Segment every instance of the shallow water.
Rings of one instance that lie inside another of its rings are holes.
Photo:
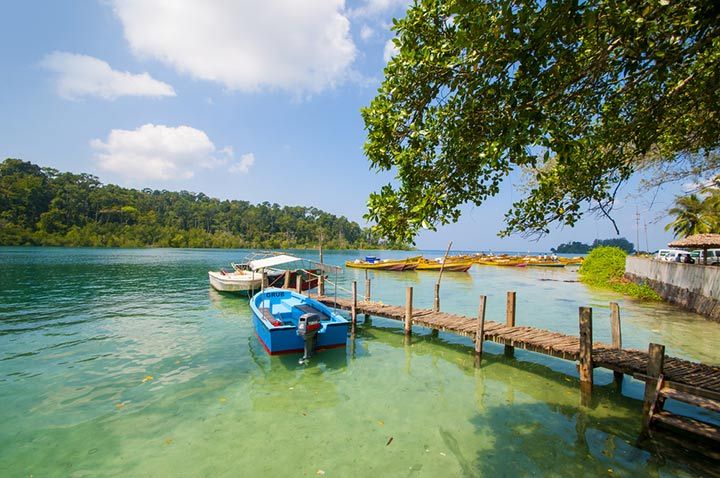
[[[703,460],[683,454],[668,456],[642,450],[635,445],[639,428],[642,386],[627,378],[619,392],[611,383],[612,374],[598,370],[592,408],[580,408],[575,364],[522,351],[507,359],[496,344],[487,344],[482,369],[474,370],[470,340],[441,333],[437,338],[422,328],[406,346],[398,322],[372,317],[346,349],[319,353],[308,366],[298,366],[296,357],[268,357],[254,335],[247,299],[222,295],[208,288],[207,272],[238,260],[242,253],[224,250],[131,250],[0,248],[0,475],[7,476],[425,476],[696,476]],[[573,271],[474,266],[469,274],[448,273],[442,278],[442,310],[474,315],[480,293],[488,296],[488,320],[503,320],[506,290],[517,290],[517,323],[577,334],[577,307],[593,306],[595,341],[609,341],[609,301],[621,304],[624,347],[646,349],[649,341],[664,343],[670,355],[720,364],[720,325],[664,304],[644,304],[576,283]],[[371,273],[373,297],[386,303],[403,304],[405,286],[413,286],[416,307],[430,307],[436,272],[386,273]],[[345,289],[356,279],[362,294],[365,271],[347,270],[338,280]],[[340,264],[363,252],[325,252],[325,261]]]

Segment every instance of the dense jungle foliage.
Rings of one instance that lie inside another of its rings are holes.
[[[588,244],[576,241],[560,244],[557,248],[550,249],[554,252],[559,253],[565,253],[586,254],[596,248],[604,246],[618,247],[627,253],[633,253],[635,249],[634,245],[624,237],[619,238],[613,238],[601,240],[595,239],[592,244]]]
[[[384,241],[356,223],[311,207],[278,205],[269,203],[255,204],[240,200],[219,200],[200,193],[129,189],[110,184],[104,185],[94,175],[63,172],[8,157],[0,166],[0,245],[27,245],[128,247],[295,248],[316,247],[321,236],[325,248],[393,248],[398,245]]]

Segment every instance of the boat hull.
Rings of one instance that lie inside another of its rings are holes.
[[[421,260],[422,256],[416,256],[418,257],[413,257],[402,260],[387,260],[378,262],[354,261],[348,261],[345,263],[346,267],[352,268],[376,270],[397,271],[407,271],[416,269],[420,260]]]
[[[304,340],[297,332],[298,317],[311,310],[322,315],[321,327],[316,336],[316,350],[344,347],[346,345],[349,322],[324,305],[308,297],[289,290],[270,288],[255,295],[251,300],[251,308],[253,312],[253,323],[257,337],[268,354],[272,355],[298,353],[304,352]],[[278,323],[270,323],[273,319]]]
[[[440,271],[441,269],[445,272],[466,272],[470,269],[474,262],[468,262],[446,263],[443,269],[442,264],[434,261],[429,261],[425,263],[419,263],[417,266],[417,270],[434,271]]]
[[[256,274],[256,278],[252,278],[246,274],[240,275],[232,273],[223,275],[223,274],[219,272],[209,271],[208,274],[210,283],[213,288],[221,292],[248,293],[259,290],[261,287],[261,277]]]

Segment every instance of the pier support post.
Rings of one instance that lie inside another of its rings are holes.
[[[434,296],[433,311],[438,312],[440,311],[440,282],[436,282],[434,289]],[[431,329],[431,337],[437,337],[439,334],[439,329]]]
[[[325,279],[323,270],[321,270],[320,273],[318,280],[318,296],[324,296],[325,294],[325,285],[324,281]]]
[[[581,404],[584,406],[589,406],[593,383],[593,370],[592,347],[593,336],[592,329],[592,308],[588,307],[579,307],[579,368],[581,395]]]
[[[352,332],[354,335],[357,322],[357,281],[352,281],[352,294],[351,317],[351,324]]]
[[[283,288],[288,289],[290,288],[290,270],[286,270],[284,273],[284,281]]]
[[[366,277],[365,282],[365,291],[364,300],[366,301],[370,301],[371,295],[371,281],[370,279]]]
[[[297,293],[301,293],[302,291],[302,277],[300,273],[299,272],[296,276],[296,283],[295,288]]]
[[[611,325],[612,345],[614,349],[622,349],[622,340],[620,316],[620,309],[619,304],[615,302],[610,302],[611,314]],[[617,387],[621,387],[623,377],[623,373],[618,371],[613,371],[614,381]]]
[[[412,314],[413,308],[412,304],[413,298],[413,287],[407,287],[406,292],[405,317],[404,315],[404,333],[406,337],[410,336],[412,332]]]
[[[650,414],[652,405],[656,391],[657,384],[657,380],[663,371],[665,354],[665,346],[660,344],[650,343],[648,353],[648,361],[646,374],[648,378],[645,383],[644,397],[643,402],[643,414],[642,429],[643,433],[647,432],[651,416]]]
[[[516,311],[516,292],[514,291],[507,292],[506,307],[506,325],[509,327],[515,327]],[[511,358],[514,354],[514,347],[510,345],[505,345],[504,350],[504,355]]]
[[[263,290],[267,288],[268,286],[268,277],[267,272],[263,270],[261,276],[261,289]]]
[[[475,341],[475,366],[476,368],[480,367],[482,359],[484,336],[485,315],[486,303],[486,296],[481,294],[478,313],[478,318]]]

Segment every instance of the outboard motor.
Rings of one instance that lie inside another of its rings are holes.
[[[315,313],[306,313],[299,317],[297,330],[297,334],[303,338],[304,342],[304,355],[299,361],[301,364],[307,361],[312,355],[316,347],[317,335],[321,327],[320,316]]]

